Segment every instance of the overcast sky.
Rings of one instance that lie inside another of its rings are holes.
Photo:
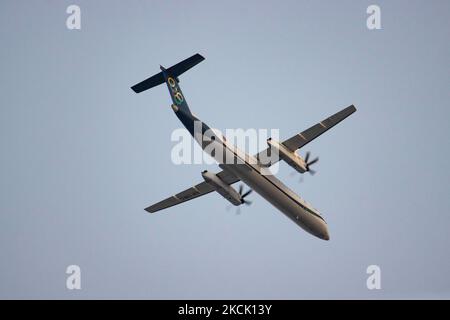
[[[66,9],[72,1],[0,1],[0,148],[0,298],[183,298],[288,299],[313,298],[450,298],[450,265],[449,128],[449,1],[252,1],[75,1],[81,8],[81,30],[68,30]],[[137,95],[128,87],[159,71],[159,64],[168,67],[198,52],[207,59],[180,77],[180,84],[193,112],[210,126],[223,130],[230,128],[278,129],[283,140],[353,103],[359,111],[300,151],[320,155],[316,176],[306,175],[302,184],[289,166],[283,163],[277,176],[321,212],[328,224],[331,240],[326,242],[306,233],[254,192],[249,198],[254,202],[239,215],[227,210],[228,202],[215,193],[150,216],[143,208],[202,181],[201,170],[218,170],[214,165],[176,165],[171,162],[171,133],[182,126],[171,110],[169,95],[164,85]],[[66,289],[66,267],[75,264],[81,267],[81,290]],[[366,267],[377,264],[381,269],[381,290],[366,289]],[[381,30],[368,30],[366,8],[375,2],[381,9]]]

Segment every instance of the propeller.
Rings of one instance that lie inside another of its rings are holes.
[[[244,186],[241,184],[239,187],[239,188],[238,192],[241,198],[241,204],[250,205],[252,204],[252,201],[246,200],[245,197],[246,197],[251,193],[254,191],[251,189],[250,189],[245,192],[244,191]],[[236,210],[236,214],[239,215],[241,212],[240,206],[238,206]],[[232,205],[230,205],[226,207],[228,212],[232,207]]]
[[[242,203],[247,205],[251,205],[252,202],[248,200],[245,200],[245,196],[246,197],[250,194],[251,194],[253,190],[251,189],[247,190],[244,194],[243,191],[244,186],[241,184],[239,187],[239,194],[241,197],[241,201]]]
[[[306,155],[304,159],[306,166],[306,170],[312,175],[313,175],[317,172],[314,170],[310,169],[310,166],[313,164],[317,163],[319,161],[319,157],[314,158],[313,160],[309,161],[310,154],[309,150],[307,153],[306,151]]]

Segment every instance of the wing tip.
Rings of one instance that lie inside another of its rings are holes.
[[[203,61],[204,59],[205,61],[205,57],[200,54],[201,53],[196,53],[196,55],[194,56],[196,56]]]
[[[157,212],[151,208],[153,207],[148,207],[143,210],[147,211],[148,213],[152,213]]]

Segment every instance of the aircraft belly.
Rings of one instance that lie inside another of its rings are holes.
[[[251,188],[259,194],[303,229],[308,232],[320,238],[328,240],[328,232],[326,223],[317,217],[308,212],[288,196],[281,190],[275,186],[257,171],[245,165],[236,165],[234,166],[227,166],[227,169],[231,171]]]

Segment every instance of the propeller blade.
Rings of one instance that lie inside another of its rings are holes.
[[[308,172],[312,175],[313,175],[317,172],[315,170],[309,169]]]
[[[308,150],[308,153],[307,151],[304,159],[305,163],[308,163],[309,155],[310,157],[310,153]]]
[[[307,164],[308,166],[313,164],[319,161],[319,157],[316,157],[316,158],[312,160],[308,163]]]
[[[243,199],[247,196],[254,190],[250,189],[244,193],[243,192],[244,187],[243,184],[241,184],[238,191],[241,198],[241,204],[244,204],[249,205],[253,202]],[[238,206],[236,212],[237,215],[240,215],[241,211],[240,206]]]
[[[243,198],[244,198],[250,194],[250,193],[254,190],[250,189],[249,190],[240,196]]]
[[[300,176],[298,180],[298,183],[303,183],[304,179],[304,178],[303,174],[300,174]],[[294,177],[294,176],[298,175],[298,172],[296,171],[294,171],[290,173],[290,177]]]

